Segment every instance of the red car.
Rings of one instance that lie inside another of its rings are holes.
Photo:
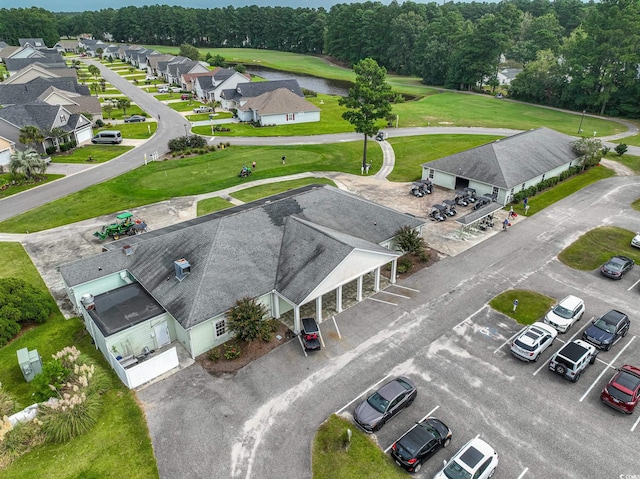
[[[625,365],[619,369],[603,390],[601,394],[601,398],[602,402],[624,413],[632,414],[640,398],[640,368],[629,365]]]

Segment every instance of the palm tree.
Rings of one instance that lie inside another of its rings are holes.
[[[100,70],[97,66],[93,65],[89,65],[88,68],[88,72],[93,76],[96,78],[100,75]]]
[[[44,141],[45,137],[39,128],[35,126],[26,126],[20,129],[19,142],[27,146],[31,146],[35,149],[38,145],[42,146],[42,142]]]
[[[46,171],[46,163],[33,148],[29,148],[23,151],[17,150],[11,155],[9,167],[10,173],[14,176],[21,172],[28,180],[34,179],[37,175],[42,174]]]
[[[131,105],[130,101],[126,98],[119,98],[117,101],[118,108],[122,109],[123,111],[123,115],[126,116],[126,109],[130,107]]]

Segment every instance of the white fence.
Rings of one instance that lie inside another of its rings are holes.
[[[113,365],[116,372],[122,381],[131,389],[135,388],[171,370],[179,365],[178,357],[176,347],[170,349],[143,361],[134,366],[125,369],[116,361]]]

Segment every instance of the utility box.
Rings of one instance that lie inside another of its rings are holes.
[[[26,347],[17,351],[18,362],[24,377],[27,382],[31,382],[35,376],[42,371],[42,362],[37,350],[29,351]]]

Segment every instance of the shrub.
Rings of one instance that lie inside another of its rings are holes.
[[[249,342],[262,336],[262,333],[266,326],[263,320],[267,313],[266,307],[254,299],[249,297],[245,297],[237,301],[235,306],[227,312],[226,317],[229,330],[234,333],[239,340],[245,341]]]
[[[29,422],[21,422],[15,425],[11,430],[6,433],[3,441],[0,441],[0,470],[14,459],[28,452],[32,448],[45,443],[45,437],[40,428],[39,424],[33,420]]]
[[[10,393],[6,392],[0,382],[0,417],[6,416],[10,416],[19,406],[13,398]]]
[[[216,347],[217,348],[213,348],[207,352],[207,358],[212,361],[215,362],[220,359],[221,355],[221,353],[220,348]]]
[[[396,243],[403,253],[408,253],[418,255],[424,251],[425,245],[424,239],[420,235],[418,231],[408,226],[402,226],[396,233]]]
[[[97,119],[95,123],[98,128],[102,128],[104,125],[105,124],[103,120],[101,119]]]
[[[617,144],[615,148],[614,147],[616,154],[617,152],[618,156],[621,156],[626,153],[628,149],[628,145],[624,143],[619,143],[621,144]]]
[[[405,257],[401,257],[398,261],[397,270],[398,273],[404,273],[410,270],[413,265],[411,260],[409,258]]]
[[[225,359],[230,360],[236,359],[237,358],[241,355],[241,351],[238,345],[236,344],[225,344],[224,347],[225,350],[224,355]]]
[[[54,146],[50,146],[45,149],[47,155],[51,155],[55,153],[56,153],[56,147]]]
[[[78,392],[74,394],[65,393],[61,399],[52,398],[46,403],[42,404],[39,409],[38,418],[47,441],[58,443],[66,442],[75,437],[89,431],[96,424],[101,408],[100,396],[94,395],[87,396],[85,392]]]
[[[40,402],[45,401],[57,395],[57,391],[61,389],[63,385],[67,380],[71,372],[68,368],[65,368],[60,360],[54,359],[43,364],[42,371],[34,377],[31,384],[35,391],[33,395],[36,400]]]

